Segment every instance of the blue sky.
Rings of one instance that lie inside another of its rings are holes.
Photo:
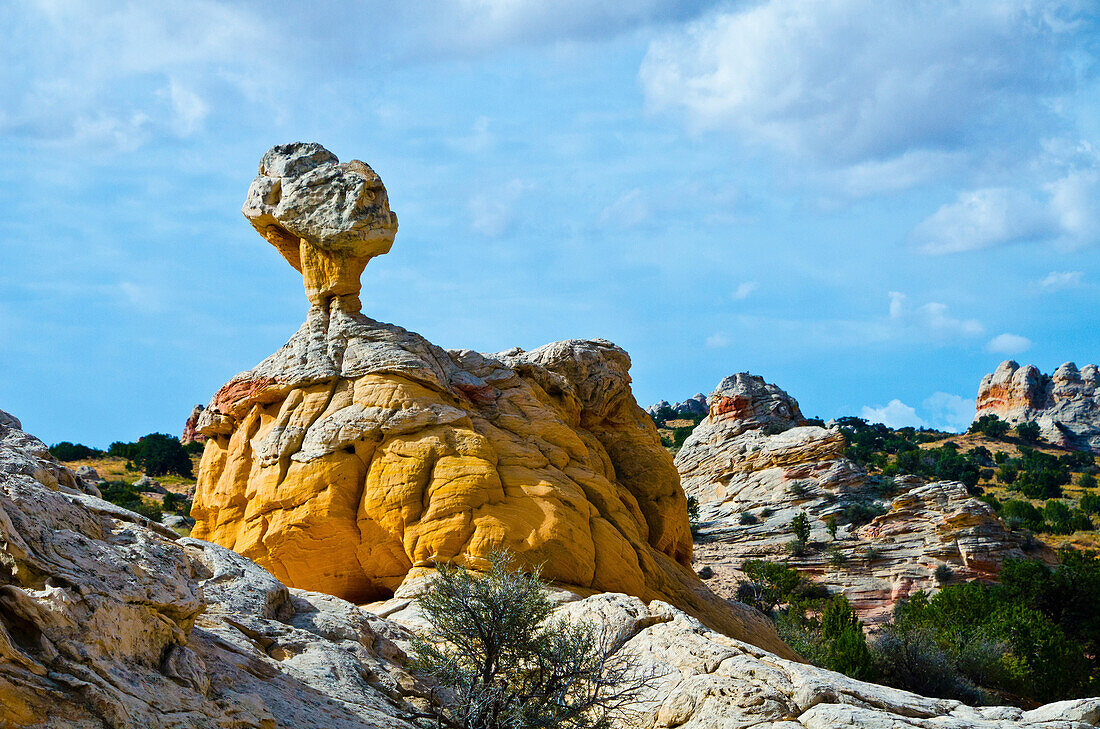
[[[401,225],[393,251],[371,262],[364,276],[364,313],[419,332],[440,345],[494,351],[574,337],[611,339],[631,352],[636,396],[642,404],[710,391],[724,375],[747,369],[789,390],[809,416],[861,415],[891,423],[964,427],[980,377],[1008,356],[1050,371],[1062,362],[1100,360],[1100,96],[1097,11],[1093,2],[844,0],[719,3],[466,0],[422,3],[132,2],[38,0],[0,5],[0,185],[0,405],[46,441],[73,440],[101,446],[156,431],[178,432],[192,405],[279,347],[298,328],[307,307],[299,278],[238,212],[260,156],[274,143],[320,141],[342,159],[361,158],[380,172]]]

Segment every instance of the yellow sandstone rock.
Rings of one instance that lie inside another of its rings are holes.
[[[311,308],[302,327],[281,350],[224,386],[201,413],[198,430],[207,438],[192,515],[197,522],[192,535],[233,549],[265,567],[286,584],[365,603],[390,597],[411,570],[450,561],[479,567],[492,550],[510,549],[525,566],[544,565],[544,577],[584,593],[610,591],[674,603],[720,631],[785,656],[794,656],[760,614],[725,602],[709,591],[689,568],[692,552],[685,497],[675,468],[654,426],[630,393],[629,356],[610,342],[573,340],[488,356],[465,350],[447,352],[399,327],[373,321],[359,313],[359,273],[369,257],[387,251],[397,226],[380,180],[360,161],[342,165],[319,145],[296,144],[273,148],[265,157],[243,212],[304,276]],[[337,252],[335,268],[309,262],[310,251]],[[299,239],[298,260],[288,241]]]

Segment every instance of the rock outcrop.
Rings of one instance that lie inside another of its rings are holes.
[[[198,425],[199,419],[204,408],[203,404],[196,404],[193,408],[186,422],[180,438],[180,443],[186,445],[192,442],[201,442],[204,437],[198,431]]]
[[[216,544],[178,536],[145,518],[78,491],[74,474],[45,455],[45,446],[19,429],[16,421],[0,411],[0,682],[0,726],[45,729],[144,728],[161,729],[270,728],[405,729],[436,727],[430,689],[406,669],[406,650],[418,621],[415,601],[401,594],[369,611],[331,596],[288,588],[256,564]],[[652,681],[627,725],[645,729],[740,727],[797,729],[941,727],[945,729],[1082,729],[1100,724],[1100,699],[1063,701],[1030,711],[1004,706],[975,708],[874,685],[783,658],[713,630],[668,603],[609,593],[585,597],[560,589],[552,592],[559,616],[609,632]]]
[[[1052,375],[1046,375],[1033,365],[1021,366],[1014,361],[1008,360],[1001,363],[992,374],[986,375],[981,382],[976,402],[976,418],[986,415],[994,415],[1014,425],[1030,421],[1038,424],[1043,439],[1061,446],[1100,453],[1100,373],[1096,365],[1090,364],[1078,369],[1074,363],[1068,362],[1058,367]]]
[[[411,728],[428,707],[427,693],[403,667],[404,655],[398,644],[409,636],[407,630],[359,611],[354,605],[326,595],[287,589],[268,573],[235,553],[207,542],[179,538],[175,532],[81,491],[76,475],[50,457],[44,444],[19,430],[18,422],[0,412],[0,726],[60,729],[103,727],[127,728],[269,727]]]
[[[869,477],[863,469],[844,456],[846,442],[841,429],[804,425],[797,402],[781,389],[744,372],[724,379],[710,398],[710,413],[685,441],[675,460],[686,493],[697,498],[700,506],[700,537],[695,547],[696,567],[711,567],[710,587],[729,598],[735,596],[742,563],[750,559],[790,560],[790,564],[834,590],[844,592],[862,617],[872,623],[888,616],[896,602],[919,590],[936,589],[935,570],[945,564],[958,579],[994,578],[1007,557],[1037,556],[1053,562],[1051,551],[1010,531],[987,504],[969,496],[961,483],[926,483],[910,476],[886,481]],[[809,548],[803,554],[789,555],[791,519],[804,511],[812,524]],[[853,512],[872,513],[879,510],[886,512],[857,529],[845,523]],[[836,540],[829,535],[826,524],[831,517],[840,523]]]
[[[703,393],[698,393],[692,397],[682,402],[673,405],[666,401],[662,400],[646,409],[646,412],[655,417],[659,415],[666,408],[676,416],[684,418],[691,418],[705,416],[708,412],[708,405],[707,398]]]
[[[674,603],[717,629],[782,654],[792,655],[760,615],[716,597],[689,568],[692,548],[684,497],[675,469],[653,424],[630,393],[629,356],[610,342],[569,340],[526,351],[516,349],[494,355],[442,350],[413,333],[360,314],[358,275],[369,257],[387,251],[397,226],[380,180],[363,162],[340,163],[319,145],[278,146],[265,155],[243,210],[253,224],[304,275],[310,307],[306,322],[281,350],[218,390],[200,416],[198,430],[207,438],[192,513],[197,522],[191,536],[213,541],[255,560],[288,585],[325,592],[360,603],[391,596],[412,569],[452,561],[478,567],[491,551],[507,547],[527,565],[543,564],[545,577],[586,593],[612,591]]]

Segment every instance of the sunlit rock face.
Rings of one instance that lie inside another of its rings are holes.
[[[696,568],[710,567],[709,585],[724,596],[735,597],[741,567],[748,559],[784,560],[835,591],[844,593],[863,618],[871,623],[887,618],[897,602],[918,591],[937,589],[936,569],[946,564],[956,580],[996,578],[1006,558],[1031,556],[1054,562],[1049,549],[1009,530],[988,504],[971,497],[961,483],[926,483],[914,477],[893,478],[888,485],[873,478],[845,456],[846,441],[841,429],[806,425],[796,401],[788,393],[756,376],[742,373],[725,378],[708,399],[711,411],[685,441],[675,460],[686,493],[700,501],[700,540],[695,546]],[[845,510],[857,505],[876,505],[886,512],[861,527],[840,526],[834,539],[826,526],[831,517],[843,523]],[[789,555],[792,518],[805,511],[811,526],[810,546],[803,555]]]
[[[364,602],[392,595],[412,568],[452,561],[478,567],[492,550],[509,549],[527,566],[542,565],[545,578],[585,591],[611,591],[672,602],[718,629],[780,653],[791,654],[760,615],[714,596],[689,568],[692,552],[685,497],[675,468],[653,424],[631,395],[628,354],[606,340],[556,342],[528,352],[516,349],[494,355],[444,350],[400,327],[375,321],[360,313],[358,276],[369,257],[388,251],[397,224],[381,182],[363,162],[340,163],[318,144],[278,146],[266,154],[243,210],[259,231],[304,275],[310,308],[302,328],[276,353],[223,386],[201,413],[198,430],[206,439],[193,511],[195,536],[229,547],[261,564],[287,584]]]
[[[1049,442],[1068,447],[1100,453],[1100,374],[1096,365],[1090,364],[1078,369],[1073,362],[1064,363],[1048,376],[1032,365],[1021,366],[1013,360],[1006,360],[991,374],[985,376],[980,385],[976,403],[976,418],[986,415],[995,415],[1013,425],[1031,421],[1039,425],[1042,437]]]

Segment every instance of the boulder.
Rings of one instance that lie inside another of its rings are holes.
[[[1006,360],[982,379],[976,402],[976,419],[986,415],[994,415],[1014,426],[1026,422],[1039,424],[1041,436],[1049,442],[1066,447],[1100,453],[1100,373],[1096,365],[1090,364],[1078,369],[1074,363],[1068,362],[1058,367],[1052,375],[1046,375],[1033,365],[1021,366],[1013,360]]]
[[[846,441],[840,428],[803,425],[798,404],[789,394],[757,377],[743,373],[724,379],[710,398],[711,412],[689,435],[675,460],[686,493],[698,499],[700,516],[694,564],[709,568],[707,584],[721,594],[734,599],[744,562],[751,559],[784,560],[834,591],[843,592],[863,619],[871,624],[889,617],[896,602],[919,590],[937,589],[936,569],[946,565],[957,579],[995,579],[1005,558],[1030,556],[1054,563],[1052,550],[1008,529],[990,506],[969,495],[961,483],[925,483],[918,478],[874,479],[844,455]],[[811,527],[809,550],[802,554],[790,555],[791,521],[800,512],[807,514]],[[886,512],[859,529],[845,525],[845,514],[856,508]],[[830,517],[840,522],[836,540],[827,531]]]
[[[76,475],[50,458],[38,440],[20,431],[12,418],[0,420],[0,581],[0,726],[58,729],[103,727],[177,729],[230,726],[251,729],[315,727],[412,729],[423,724],[428,692],[404,667],[404,655],[390,639],[409,632],[358,611],[355,606],[332,597],[289,590],[257,565],[215,544],[179,538],[177,534],[139,515],[78,491]]]
[[[304,275],[310,308],[302,328],[276,353],[219,389],[200,415],[198,429],[206,438],[192,513],[197,522],[191,536],[219,543],[261,564],[288,586],[320,591],[360,603],[387,598],[400,588],[410,571],[449,561],[479,567],[494,550],[509,549],[527,566],[543,565],[545,577],[583,592],[614,591],[675,603],[718,629],[793,657],[763,616],[713,595],[690,569],[692,545],[683,490],[652,421],[637,404],[630,389],[630,356],[611,342],[573,340],[488,356],[467,350],[445,351],[406,329],[372,320],[360,313],[358,274],[367,257],[388,251],[396,225],[380,180],[361,162],[342,164],[317,144],[276,147],[265,156],[244,208],[251,221]],[[330,253],[348,264],[344,269],[308,271],[310,256],[322,258]],[[288,236],[301,238],[300,257],[291,249]]]
[[[133,486],[139,491],[147,493],[166,494],[168,493],[167,489],[162,486],[158,481],[147,475],[142,475],[138,480],[134,482]]]

